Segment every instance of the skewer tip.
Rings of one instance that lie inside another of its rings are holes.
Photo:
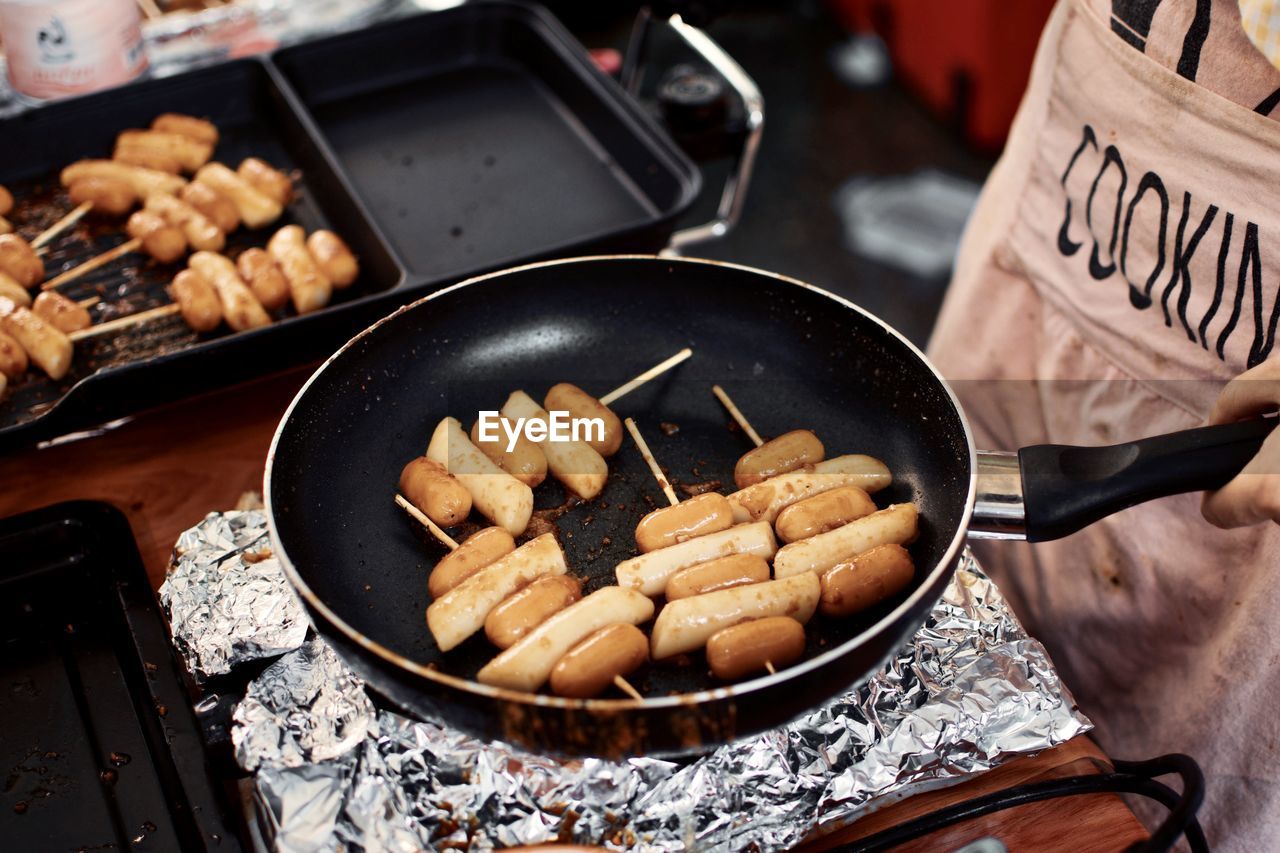
[[[621,675],[615,675],[613,681],[614,685],[620,690],[636,701],[644,701],[644,696]]]

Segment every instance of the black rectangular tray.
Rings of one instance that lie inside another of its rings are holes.
[[[157,850],[239,850],[239,817],[232,812],[226,790],[206,762],[201,733],[128,524],[119,512],[106,504],[75,501],[0,520],[0,632],[3,641],[0,669],[5,698],[0,705],[0,755],[5,781],[0,793],[0,842],[6,850],[152,849]]]
[[[362,277],[326,309],[300,318],[287,310],[269,327],[239,334],[223,329],[197,336],[175,316],[79,344],[72,373],[57,383],[32,370],[0,402],[0,451],[81,429],[158,404],[319,359],[374,320],[421,295],[475,274],[541,258],[610,251],[657,251],[701,186],[698,170],[645,111],[593,65],[585,50],[545,10],[517,3],[481,1],[443,12],[420,15],[222,65],[64,101],[0,122],[0,183],[16,192],[15,224],[28,239],[72,207],[57,183],[59,169],[80,157],[108,157],[117,133],[169,110],[208,116],[223,133],[214,157],[233,166],[250,153],[301,174],[299,197],[281,222],[336,229],[361,257]],[[164,287],[183,263],[162,266],[134,254],[64,288],[71,298],[101,297],[94,322],[168,302]],[[88,219],[55,242],[46,262],[50,276],[123,241],[121,222]],[[259,232],[238,231],[228,242],[228,255],[264,242],[278,225]]]

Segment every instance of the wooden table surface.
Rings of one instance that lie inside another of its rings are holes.
[[[210,511],[232,508],[245,491],[260,491],[264,459],[277,421],[312,368],[306,368],[141,414],[128,423],[94,437],[0,457],[0,517],[71,499],[95,499],[113,504],[127,514],[153,585],[160,585],[175,538]],[[1118,851],[1147,836],[1145,830],[1117,795],[1094,795],[1035,803],[962,824],[901,848],[905,850],[951,850],[988,835],[1000,838],[1011,851]],[[885,808],[844,829],[806,845],[807,850],[828,850],[942,806],[1016,784],[1105,769],[1107,759],[1089,739],[1082,737],[1036,756],[1016,759],[963,784],[916,796]]]

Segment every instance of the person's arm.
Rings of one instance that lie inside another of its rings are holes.
[[[1266,439],[1260,451],[1236,477],[1219,490],[1205,493],[1202,505],[1203,516],[1211,523],[1222,528],[1242,527],[1269,521],[1280,523],[1280,429]],[[1207,422],[1212,425],[1233,422],[1280,409],[1280,359],[1273,359],[1248,370],[1228,384],[1215,404]]]

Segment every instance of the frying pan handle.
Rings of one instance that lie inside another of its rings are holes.
[[[1047,541],[1067,536],[1109,515],[1142,502],[1176,494],[1221,488],[1256,455],[1279,420],[1274,416],[1228,424],[1192,429],[1110,446],[1080,447],[1061,445],[1029,446],[1014,454],[981,454],[978,467],[979,493],[971,535],[981,538],[1025,538],[1031,541]]]
[[[683,247],[721,237],[730,231],[739,219],[753,171],[764,124],[764,100],[754,81],[732,57],[702,30],[685,22],[679,13],[662,19],[692,49],[727,82],[742,102],[744,109],[744,131],[742,144],[737,151],[722,190],[716,213],[709,222],[681,229],[672,234],[662,255],[678,255]],[[649,7],[645,6],[640,9],[631,35],[621,75],[622,86],[634,96],[638,95],[643,76],[649,35],[654,19]]]

